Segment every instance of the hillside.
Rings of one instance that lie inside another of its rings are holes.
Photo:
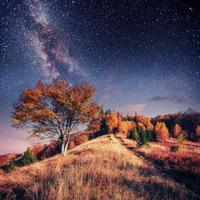
[[[56,140],[52,140],[47,144],[38,143],[34,145],[33,145],[30,147],[29,148],[33,156],[34,155],[38,160],[42,160],[48,158],[57,154],[59,154],[59,148]],[[89,141],[90,137],[90,134],[94,133],[90,131],[81,131],[83,132],[78,132],[75,134],[71,134],[69,140],[69,149],[71,149],[79,145],[88,141]],[[21,160],[23,156],[23,153],[19,154],[11,153],[7,153],[9,154],[0,155],[0,173],[3,173],[5,167],[11,160],[17,165],[15,166],[19,165]]]
[[[19,154],[11,153],[7,153],[9,154],[0,155],[0,166],[1,166],[8,162],[9,160],[14,159],[19,156]]]
[[[79,146],[69,151],[67,156],[65,157],[58,155],[55,156],[28,166],[22,167],[15,170],[8,174],[0,175],[0,199],[27,199],[54,200],[71,199],[82,200],[119,199],[191,199],[198,199],[198,197],[194,195],[184,186],[180,184],[158,169],[149,161],[131,151],[122,144],[121,140],[112,135],[106,135],[93,140]]]

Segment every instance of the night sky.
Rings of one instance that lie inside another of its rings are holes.
[[[38,80],[50,81],[54,78],[68,79],[71,84],[86,80],[91,82],[96,88],[95,99],[106,108],[114,109],[124,114],[138,112],[149,116],[186,110],[190,107],[199,112],[200,110],[200,1],[168,0],[102,1],[68,0],[1,0],[0,5],[0,153],[12,152],[21,152],[29,143],[26,139],[26,130],[18,130],[11,127],[11,119],[12,105],[17,99],[24,88],[34,86]]]

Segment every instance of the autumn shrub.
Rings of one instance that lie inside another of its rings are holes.
[[[27,149],[24,153],[22,158],[20,162],[22,166],[23,165],[27,165],[33,163],[37,161],[37,159],[32,153],[30,149],[31,148],[27,148]]]
[[[72,148],[76,147],[76,146],[73,140],[69,142],[69,144],[68,149],[72,149]]]
[[[200,141],[200,125],[198,125],[195,130],[195,139],[196,141]]]
[[[186,137],[186,134],[183,132],[179,134],[177,138],[176,144],[174,144],[170,147],[170,151],[175,152],[180,151],[182,147],[182,145]]]
[[[7,165],[6,163],[2,168],[2,170],[6,173],[8,173],[15,169],[14,161],[12,158]]]
[[[157,122],[156,127],[155,125],[156,140],[159,141],[164,141],[168,139],[169,137],[169,132],[164,122]]]
[[[173,132],[173,137],[177,137],[181,134],[182,130],[181,126],[178,124],[177,123],[174,127]]]
[[[89,141],[89,136],[85,134],[81,134],[83,135],[79,135],[75,136],[73,140],[75,144],[75,146],[82,144],[88,141]]]

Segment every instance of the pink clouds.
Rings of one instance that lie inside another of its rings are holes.
[[[35,143],[35,140],[31,139],[33,140],[28,139],[28,137],[27,130],[18,129],[11,126],[10,127],[9,115],[8,113],[4,113],[4,118],[0,118],[1,122],[0,135],[0,156],[1,154],[12,153],[22,153],[28,147]]]
[[[131,104],[124,107],[118,109],[120,113],[124,114],[128,114],[142,111],[144,109],[146,105],[147,104],[143,104],[137,103],[139,104]]]
[[[31,143],[27,140],[18,139],[14,137],[9,137],[3,136],[5,137],[1,137],[0,144],[0,154],[13,153],[21,153],[25,151],[27,147],[31,145]]]

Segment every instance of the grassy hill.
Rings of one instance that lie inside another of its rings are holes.
[[[121,140],[113,135],[105,135],[76,147],[68,152],[68,155],[65,157],[58,155],[36,163],[31,165],[22,167],[15,170],[8,174],[4,174],[0,176],[0,199],[19,199],[62,200],[66,199],[75,200],[105,200],[112,199],[116,200],[145,199],[198,199],[198,196],[193,194],[189,189],[158,169],[154,164],[147,159],[130,150],[123,144]]]

